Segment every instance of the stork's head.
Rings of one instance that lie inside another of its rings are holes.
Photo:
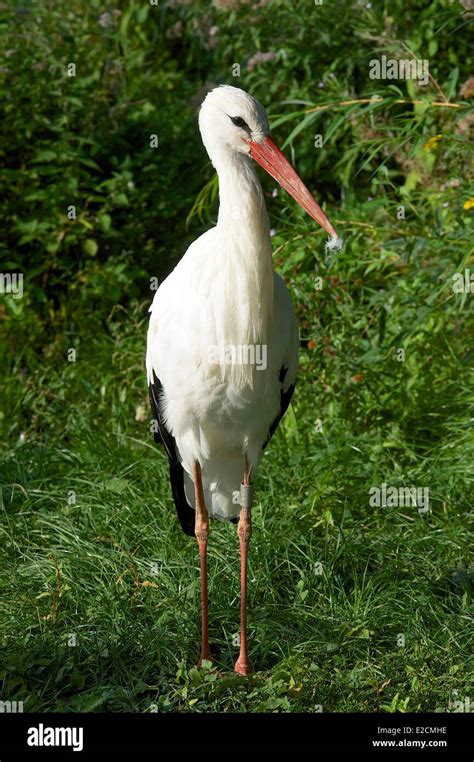
[[[216,88],[207,94],[199,113],[199,124],[203,142],[211,157],[220,149],[226,149],[237,153],[250,154],[249,141],[263,141],[268,134],[268,123],[265,109],[257,100],[241,89],[232,86],[224,85]]]
[[[199,125],[203,142],[213,164],[217,167],[220,161],[233,155],[248,155],[263,167],[308,213],[324,229],[328,232],[333,240],[337,239],[337,233],[327,217],[288,161],[270,137],[266,112],[263,106],[254,98],[243,90],[227,85],[222,85],[209,92],[202,105],[199,114]]]

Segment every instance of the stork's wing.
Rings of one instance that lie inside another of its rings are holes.
[[[266,439],[262,447],[264,450],[275,432],[291,401],[295,387],[298,362],[298,348],[299,344],[298,325],[288,290],[283,280],[278,274],[274,272],[274,291],[276,303],[274,314],[281,322],[276,327],[278,337],[285,335],[285,330],[289,329],[288,342],[282,358],[282,366],[279,372],[280,394],[280,405],[278,413],[271,425]]]
[[[149,395],[153,418],[157,422],[158,430],[154,436],[157,443],[163,444],[169,460],[169,469],[172,494],[180,523],[183,530],[188,536],[194,536],[195,530],[195,512],[186,499],[184,487],[184,471],[177,454],[175,439],[165,426],[161,408],[162,384],[153,369],[153,376],[149,386]]]
[[[262,449],[266,447],[277,428],[281,420],[288,408],[295,388],[295,383],[293,383],[285,390],[285,380],[288,372],[288,368],[282,367],[279,374],[279,379],[282,386],[280,396],[280,408],[277,416],[271,425],[269,431],[267,438],[263,444]]]

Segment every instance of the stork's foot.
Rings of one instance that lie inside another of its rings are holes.
[[[236,662],[234,667],[234,671],[238,674],[243,676],[247,676],[252,672],[251,667],[249,662],[247,658],[239,656]]]
[[[201,655],[196,665],[198,669],[202,666],[202,662],[204,661],[208,661],[214,663],[215,660],[211,653],[210,649],[208,649],[201,653]]]

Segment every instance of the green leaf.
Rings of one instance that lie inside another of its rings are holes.
[[[31,161],[31,163],[47,163],[53,161],[57,158],[57,154],[53,151],[49,149],[44,149],[35,155]]]
[[[118,477],[114,477],[105,483],[106,490],[107,489],[118,494],[122,494],[128,489],[129,485],[128,480]]]
[[[110,230],[112,222],[112,219],[110,215],[106,213],[103,213],[99,215],[99,224],[101,228],[104,233],[108,233]]]
[[[432,58],[436,53],[438,49],[438,44],[437,39],[433,38],[429,41],[428,46],[428,54],[429,58]]]
[[[91,159],[85,157],[81,157],[80,159],[79,157],[79,162],[83,165],[99,171],[101,171],[100,167],[96,162]]]
[[[199,671],[196,667],[194,667],[190,669],[188,673],[190,681],[191,681],[192,685],[196,686],[201,684],[202,680],[202,678]]]
[[[138,10],[137,15],[137,20],[139,24],[143,24],[146,20],[148,16],[149,11],[149,7],[146,5],[144,5]]]
[[[83,250],[85,254],[92,257],[96,256],[98,250],[98,246],[97,242],[93,239],[86,239],[83,243]]]

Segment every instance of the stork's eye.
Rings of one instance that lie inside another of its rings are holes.
[[[250,129],[245,121],[242,117],[238,116],[234,117],[229,117],[235,126],[245,129],[246,131],[250,132]]]

